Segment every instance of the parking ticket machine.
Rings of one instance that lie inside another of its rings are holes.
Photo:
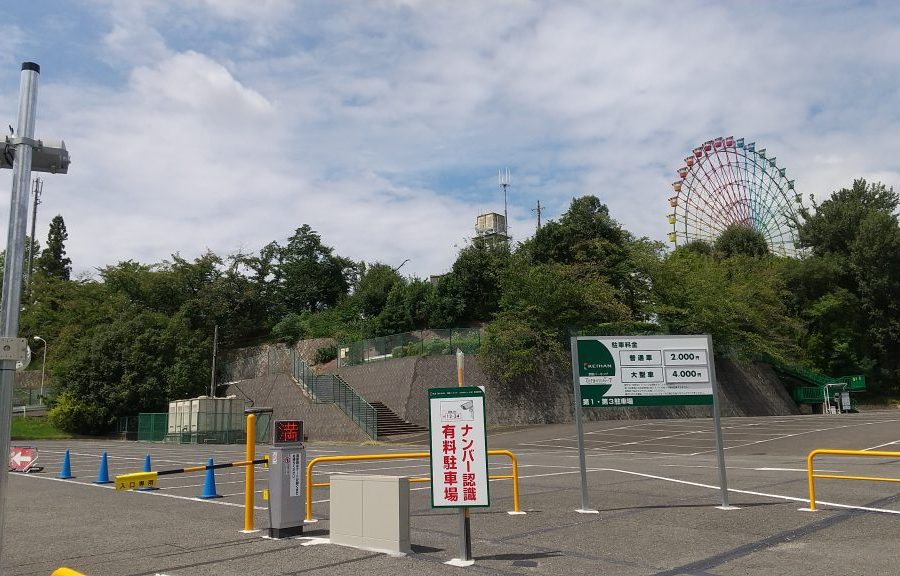
[[[273,445],[270,458],[269,483],[269,513],[270,519],[269,538],[285,538],[302,534],[304,521],[306,488],[305,484],[306,454],[303,442],[303,423],[299,420],[275,420],[273,430]]]

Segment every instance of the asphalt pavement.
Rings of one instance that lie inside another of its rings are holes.
[[[161,476],[161,491],[121,492],[95,484],[101,453],[107,451],[111,475],[140,470],[149,453],[155,470],[244,459],[242,446],[198,446],[116,441],[37,441],[43,472],[10,476],[2,565],[3,575],[46,575],[63,565],[90,575],[220,575],[357,574],[378,575],[487,573],[492,574],[738,575],[755,574],[876,575],[897,573],[896,535],[900,526],[900,494],[895,483],[820,479],[817,483],[819,512],[809,512],[805,456],[814,448],[900,451],[900,410],[848,414],[723,419],[729,503],[737,509],[722,510],[712,422],[708,419],[586,422],[589,504],[598,514],[580,514],[581,490],[574,425],[554,425],[497,431],[488,437],[489,449],[508,448],[519,456],[522,515],[508,515],[513,506],[510,480],[496,480],[491,487],[492,507],[472,511],[474,565],[465,569],[445,564],[458,552],[457,514],[431,508],[428,484],[411,485],[411,555],[397,557],[328,544],[328,488],[316,488],[313,494],[315,523],[307,525],[302,539],[268,540],[260,532],[243,534],[243,470],[217,470],[216,483],[222,499],[200,500],[204,474]],[[428,460],[324,463],[316,467],[316,481],[325,481],[327,475],[362,473],[419,476],[428,475]],[[900,478],[900,458],[818,457],[815,467],[823,473]],[[309,456],[428,450],[426,445],[360,445],[309,443]],[[74,480],[57,480],[65,449],[70,451]],[[265,503],[257,493],[255,524],[260,528],[268,526]],[[509,474],[509,459],[491,458],[491,473]],[[268,471],[257,468],[257,492],[266,487]]]

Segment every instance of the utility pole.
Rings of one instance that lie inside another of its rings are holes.
[[[212,357],[211,379],[210,388],[210,397],[215,399],[216,395],[216,362],[217,350],[218,330],[218,326],[216,323],[214,330],[213,352]]]
[[[25,280],[28,293],[31,294],[31,280],[33,273],[33,268],[35,236],[36,215],[38,206],[41,202],[40,198],[43,186],[43,180],[40,178],[35,178],[33,192],[34,197],[31,224],[31,229],[30,240],[28,248],[28,263]]]
[[[24,246],[27,224],[31,172],[67,173],[70,159],[63,142],[42,141],[34,138],[38,82],[40,66],[32,62],[25,62],[21,65],[17,130],[0,142],[4,152],[0,155],[0,168],[12,168],[13,172],[5,265],[0,298],[0,337],[5,343],[0,349],[0,454],[9,455],[12,411],[12,395],[15,378],[16,361],[22,357],[27,345],[24,339],[17,339],[21,301],[22,276],[24,261]],[[8,467],[0,467],[0,559],[4,533],[5,503],[8,491]]]
[[[537,207],[531,211],[536,212],[537,218],[537,230],[539,231],[541,228],[541,220],[542,208],[540,204],[540,201],[538,199],[537,203]]]

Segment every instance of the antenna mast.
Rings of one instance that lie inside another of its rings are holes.
[[[508,224],[507,198],[508,188],[510,185],[510,171],[508,168],[499,170],[498,175],[498,180],[504,195],[504,228],[503,232],[507,240],[509,240]]]
[[[537,217],[537,230],[539,231],[541,227],[541,220],[542,208],[540,204],[540,201],[538,199],[537,204],[537,208],[531,210],[536,213]]]

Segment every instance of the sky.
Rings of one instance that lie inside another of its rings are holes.
[[[535,232],[537,201],[544,207],[543,220],[559,218],[574,197],[593,193],[609,206],[612,216],[635,235],[665,241],[672,181],[690,150],[715,136],[743,137],[774,154],[801,194],[821,200],[860,177],[900,186],[900,2],[814,1],[807,2],[621,1],[406,0],[361,2],[266,0],[33,0],[7,5],[0,27],[6,46],[0,57],[0,120],[16,123],[21,62],[41,64],[35,137],[64,140],[73,160],[68,175],[45,175],[36,236],[43,244],[53,215],[62,214],[69,234],[66,247],[75,275],[88,276],[123,259],[156,264],[176,254],[191,260],[210,249],[217,254],[254,253],[273,240],[281,243],[307,223],[342,257],[397,266],[409,259],[400,272],[421,277],[446,272],[473,234],[477,214],[504,210],[497,170],[509,168],[508,210],[513,240],[525,240]],[[0,176],[0,232],[5,239],[12,173]]]

